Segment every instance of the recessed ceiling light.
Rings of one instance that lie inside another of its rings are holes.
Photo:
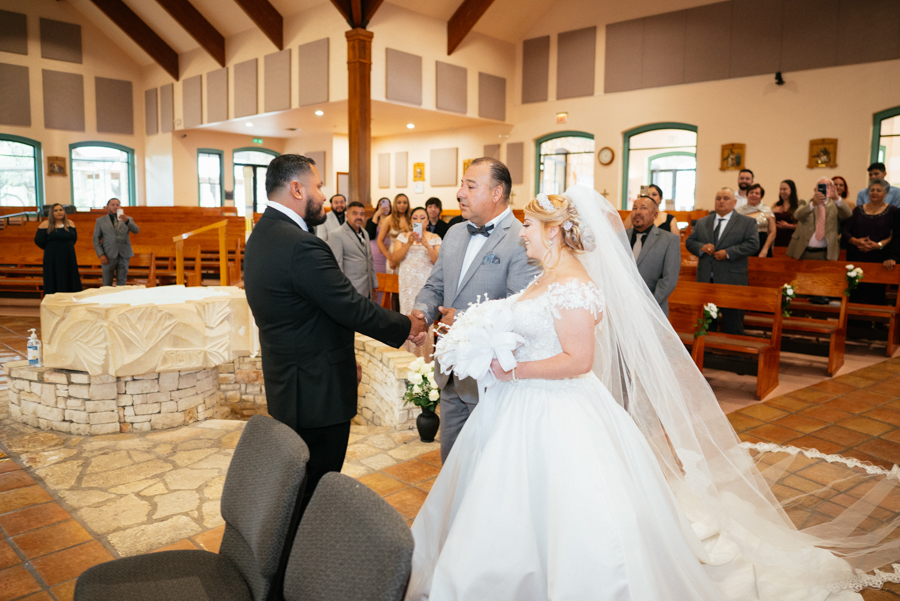
[[[253,125],[253,123],[251,122],[247,122],[244,124],[248,127],[252,127]]]
[[[409,129],[414,129],[415,127],[416,126],[412,123],[408,123],[406,127]]]
[[[325,113],[321,110],[316,110],[315,113],[316,116],[323,116],[324,114]]]

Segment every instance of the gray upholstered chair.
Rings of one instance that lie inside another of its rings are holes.
[[[98,565],[84,572],[77,581],[74,597],[76,601],[152,601],[182,600],[189,601],[265,601],[277,594],[290,545],[299,519],[299,507],[309,454],[306,444],[292,429],[269,417],[255,416],[248,421],[238,443],[226,476],[220,507],[226,524],[219,554],[200,550],[169,551],[125,558]]]
[[[386,502],[370,489],[351,478],[338,473],[328,473],[320,480],[300,523],[286,569],[284,584],[284,601],[400,601],[404,596],[411,570],[413,539],[405,520]]]

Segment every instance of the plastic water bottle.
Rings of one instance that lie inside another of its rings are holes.
[[[39,367],[42,366],[41,355],[41,343],[36,334],[36,329],[30,329],[31,335],[28,340],[27,345],[27,357],[29,366]]]

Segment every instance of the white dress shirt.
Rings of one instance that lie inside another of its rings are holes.
[[[739,188],[735,190],[736,207],[741,206],[747,204],[747,199],[746,195],[742,193],[742,192]]]
[[[727,215],[723,216],[719,216],[718,214],[715,214],[715,220],[713,226],[713,231],[715,232],[716,225],[719,224],[719,230],[718,237],[713,243],[714,245],[718,243],[718,239],[722,236],[731,218],[735,211],[730,211]],[[721,218],[721,222],[719,221]]]
[[[463,261],[458,283],[458,289],[462,282],[464,277],[472,263],[478,255],[488,239],[489,238],[480,234],[470,235]],[[497,226],[505,217],[511,213],[511,208],[507,207],[508,208],[492,220],[485,224],[485,227],[492,224],[496,230]]]
[[[274,201],[270,201],[268,206],[281,212],[289,217],[305,231],[309,232],[309,229],[304,219],[291,209],[280,203]]]

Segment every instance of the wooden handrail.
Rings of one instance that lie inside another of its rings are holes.
[[[185,280],[184,275],[184,256],[183,245],[185,240],[194,235],[214,229],[218,229],[219,251],[220,286],[228,286],[227,250],[226,245],[226,228],[228,224],[228,220],[223,220],[174,237],[172,238],[176,248],[176,284],[183,285]]]

